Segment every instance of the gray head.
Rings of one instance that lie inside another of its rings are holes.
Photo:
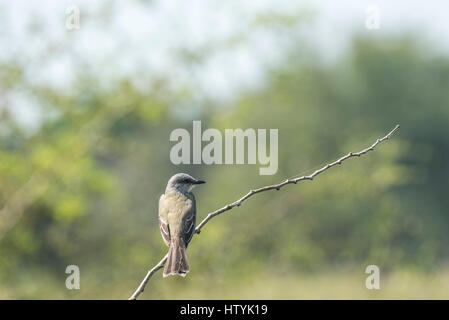
[[[183,193],[190,192],[193,188],[195,186],[199,184],[203,184],[206,182],[202,180],[198,180],[187,174],[183,173],[178,173],[170,178],[169,182],[168,180],[166,191],[177,191]]]

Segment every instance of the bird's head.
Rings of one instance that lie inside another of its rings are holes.
[[[183,173],[179,173],[171,177],[167,184],[167,191],[171,190],[175,190],[181,192],[181,193],[190,192],[196,185],[205,183],[206,182],[202,180],[198,180],[187,174]]]

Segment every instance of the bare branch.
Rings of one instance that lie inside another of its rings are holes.
[[[168,253],[167,253],[158,264],[148,271],[145,277],[131,297],[130,296],[129,300],[136,300],[139,295],[143,292],[146,285],[149,280],[154,273],[158,270],[162,268],[163,268],[168,257]]]
[[[289,184],[296,184],[300,181],[307,180],[313,180],[318,175],[336,165],[340,165],[344,161],[352,157],[358,157],[371,151],[379,144],[392,136],[399,127],[397,124],[387,135],[382,138],[378,139],[370,146],[356,153],[351,152],[335,161],[330,163],[308,175],[292,179],[288,179],[278,184],[263,187],[251,190],[241,198],[236,201],[208,214],[195,229],[195,233],[199,234],[206,223],[207,223],[214,217],[235,207],[239,206],[246,200],[254,195],[265,191],[274,190],[279,190],[283,187]],[[167,254],[157,265],[150,270],[148,272],[144,279],[129,300],[135,300],[143,292],[146,285],[150,278],[155,272],[163,267],[167,259]]]

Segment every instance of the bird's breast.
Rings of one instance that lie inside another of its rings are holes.
[[[183,219],[188,215],[192,213],[193,206],[193,202],[191,198],[181,193],[174,192],[165,195],[166,206],[168,210],[167,219],[171,229],[176,228],[176,226],[181,226]]]

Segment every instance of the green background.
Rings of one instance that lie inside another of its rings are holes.
[[[141,298],[160,299],[282,298],[286,299],[331,298],[449,298],[448,238],[449,122],[449,58],[418,32],[385,32],[379,36],[362,28],[351,35],[349,45],[334,60],[326,61],[320,57],[321,49],[297,34],[304,22],[298,23],[296,14],[281,15],[270,12],[259,17],[257,28],[283,34],[288,46],[279,46],[279,60],[262,70],[265,78],[259,85],[237,90],[226,99],[208,97],[197,92],[195,85],[173,86],[171,76],[162,72],[138,79],[119,73],[109,75],[78,67],[68,88],[30,80],[28,69],[39,63],[38,59],[22,59],[20,55],[1,57],[0,65],[0,164],[0,299],[128,299],[149,268],[157,263],[167,250],[160,236],[157,218],[157,203],[169,177],[178,172],[186,172],[208,183],[195,189],[199,221],[208,213],[238,199],[253,188],[279,182],[299,173],[307,174],[349,152],[359,151],[387,133],[398,123],[402,126],[391,139],[361,158],[353,158],[310,181],[254,196],[242,205],[211,220],[199,236],[195,236],[187,251],[191,270],[187,277],[162,278],[160,270],[151,280]],[[193,120],[201,120],[204,128],[275,128],[279,130],[279,170],[275,176],[259,176],[258,165],[173,165],[169,160],[171,130],[179,128],[191,129]],[[12,115],[13,102],[6,98],[17,94],[26,97],[39,112],[39,125],[31,131]],[[207,48],[187,51],[178,58],[184,69],[195,68],[202,64],[210,51],[232,49],[232,44],[218,41]],[[72,264],[80,266],[81,290],[66,290],[65,267]],[[380,267],[381,290],[367,290],[365,268],[372,263]],[[29,32],[30,39],[45,39],[45,33],[34,27]],[[61,45],[46,58],[58,60],[57,51],[71,50],[67,44]],[[100,19],[90,15],[85,21]],[[114,70],[113,58],[108,67]]]

